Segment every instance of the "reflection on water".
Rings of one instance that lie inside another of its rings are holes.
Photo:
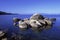
[[[0,28],[1,30],[8,29],[8,36],[9,38],[13,37],[12,39],[9,39],[12,40],[13,39],[14,40],[15,40],[14,38],[15,37],[16,39],[17,40],[21,39],[24,40],[60,40],[60,17],[54,17],[57,19],[56,22],[51,29],[41,31],[37,32],[38,31],[33,31],[30,29],[29,29],[25,31],[21,31],[18,27],[14,27],[13,24],[12,18],[13,19],[15,17],[22,18],[20,19],[28,18],[32,15],[27,16],[29,15],[0,15]],[[50,17],[51,18],[50,16],[46,16],[46,17]],[[12,35],[13,35],[13,36],[12,37]]]

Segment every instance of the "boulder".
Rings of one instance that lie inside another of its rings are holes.
[[[25,18],[24,21],[26,23],[29,25],[30,20],[27,18]]]
[[[42,26],[42,25],[39,21],[35,20],[30,20],[30,24],[32,27],[33,28],[37,28]]]
[[[50,20],[43,20],[48,24],[46,25],[52,26],[52,23],[54,23]]]
[[[19,28],[23,30],[27,29],[28,28],[28,24],[24,22],[20,21],[19,22]]]
[[[43,19],[45,18],[41,15],[37,13],[37,14],[32,15],[30,18],[31,19],[37,20],[42,19]]]
[[[22,19],[17,18],[13,18],[13,22],[17,22],[21,20]]]
[[[34,19],[30,20],[30,24],[32,28],[30,28],[34,31],[38,31],[36,32],[41,31],[45,28],[42,23],[36,20],[32,20]]]
[[[14,21],[13,25],[16,26],[18,26],[18,22],[23,20],[19,19],[20,18],[13,18],[13,23]]]
[[[38,27],[38,25],[42,25],[36,20],[30,20],[30,25],[33,27]]]

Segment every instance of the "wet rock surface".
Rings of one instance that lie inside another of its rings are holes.
[[[0,40],[7,40],[7,32],[2,30],[0,30]]]

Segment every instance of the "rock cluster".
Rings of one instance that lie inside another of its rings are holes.
[[[28,29],[29,28],[37,30],[40,29],[38,30],[45,29],[51,28],[52,24],[53,26],[53,21],[57,20],[55,19],[57,18],[50,18],[52,19],[46,18],[43,16],[37,13],[38,14],[33,14],[30,18],[30,19],[27,18],[23,20],[22,19],[14,18],[13,19],[15,27],[16,25],[21,29]]]

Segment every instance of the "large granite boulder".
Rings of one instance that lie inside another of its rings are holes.
[[[36,20],[43,19],[45,18],[41,15],[37,13],[33,15],[29,18],[32,19]]]
[[[44,28],[43,27],[43,26],[39,21],[35,20],[30,20],[30,24],[32,28],[31,29],[36,31],[37,30]]]
[[[30,20],[30,25],[33,27],[37,27],[42,26],[40,22],[36,20]]]

